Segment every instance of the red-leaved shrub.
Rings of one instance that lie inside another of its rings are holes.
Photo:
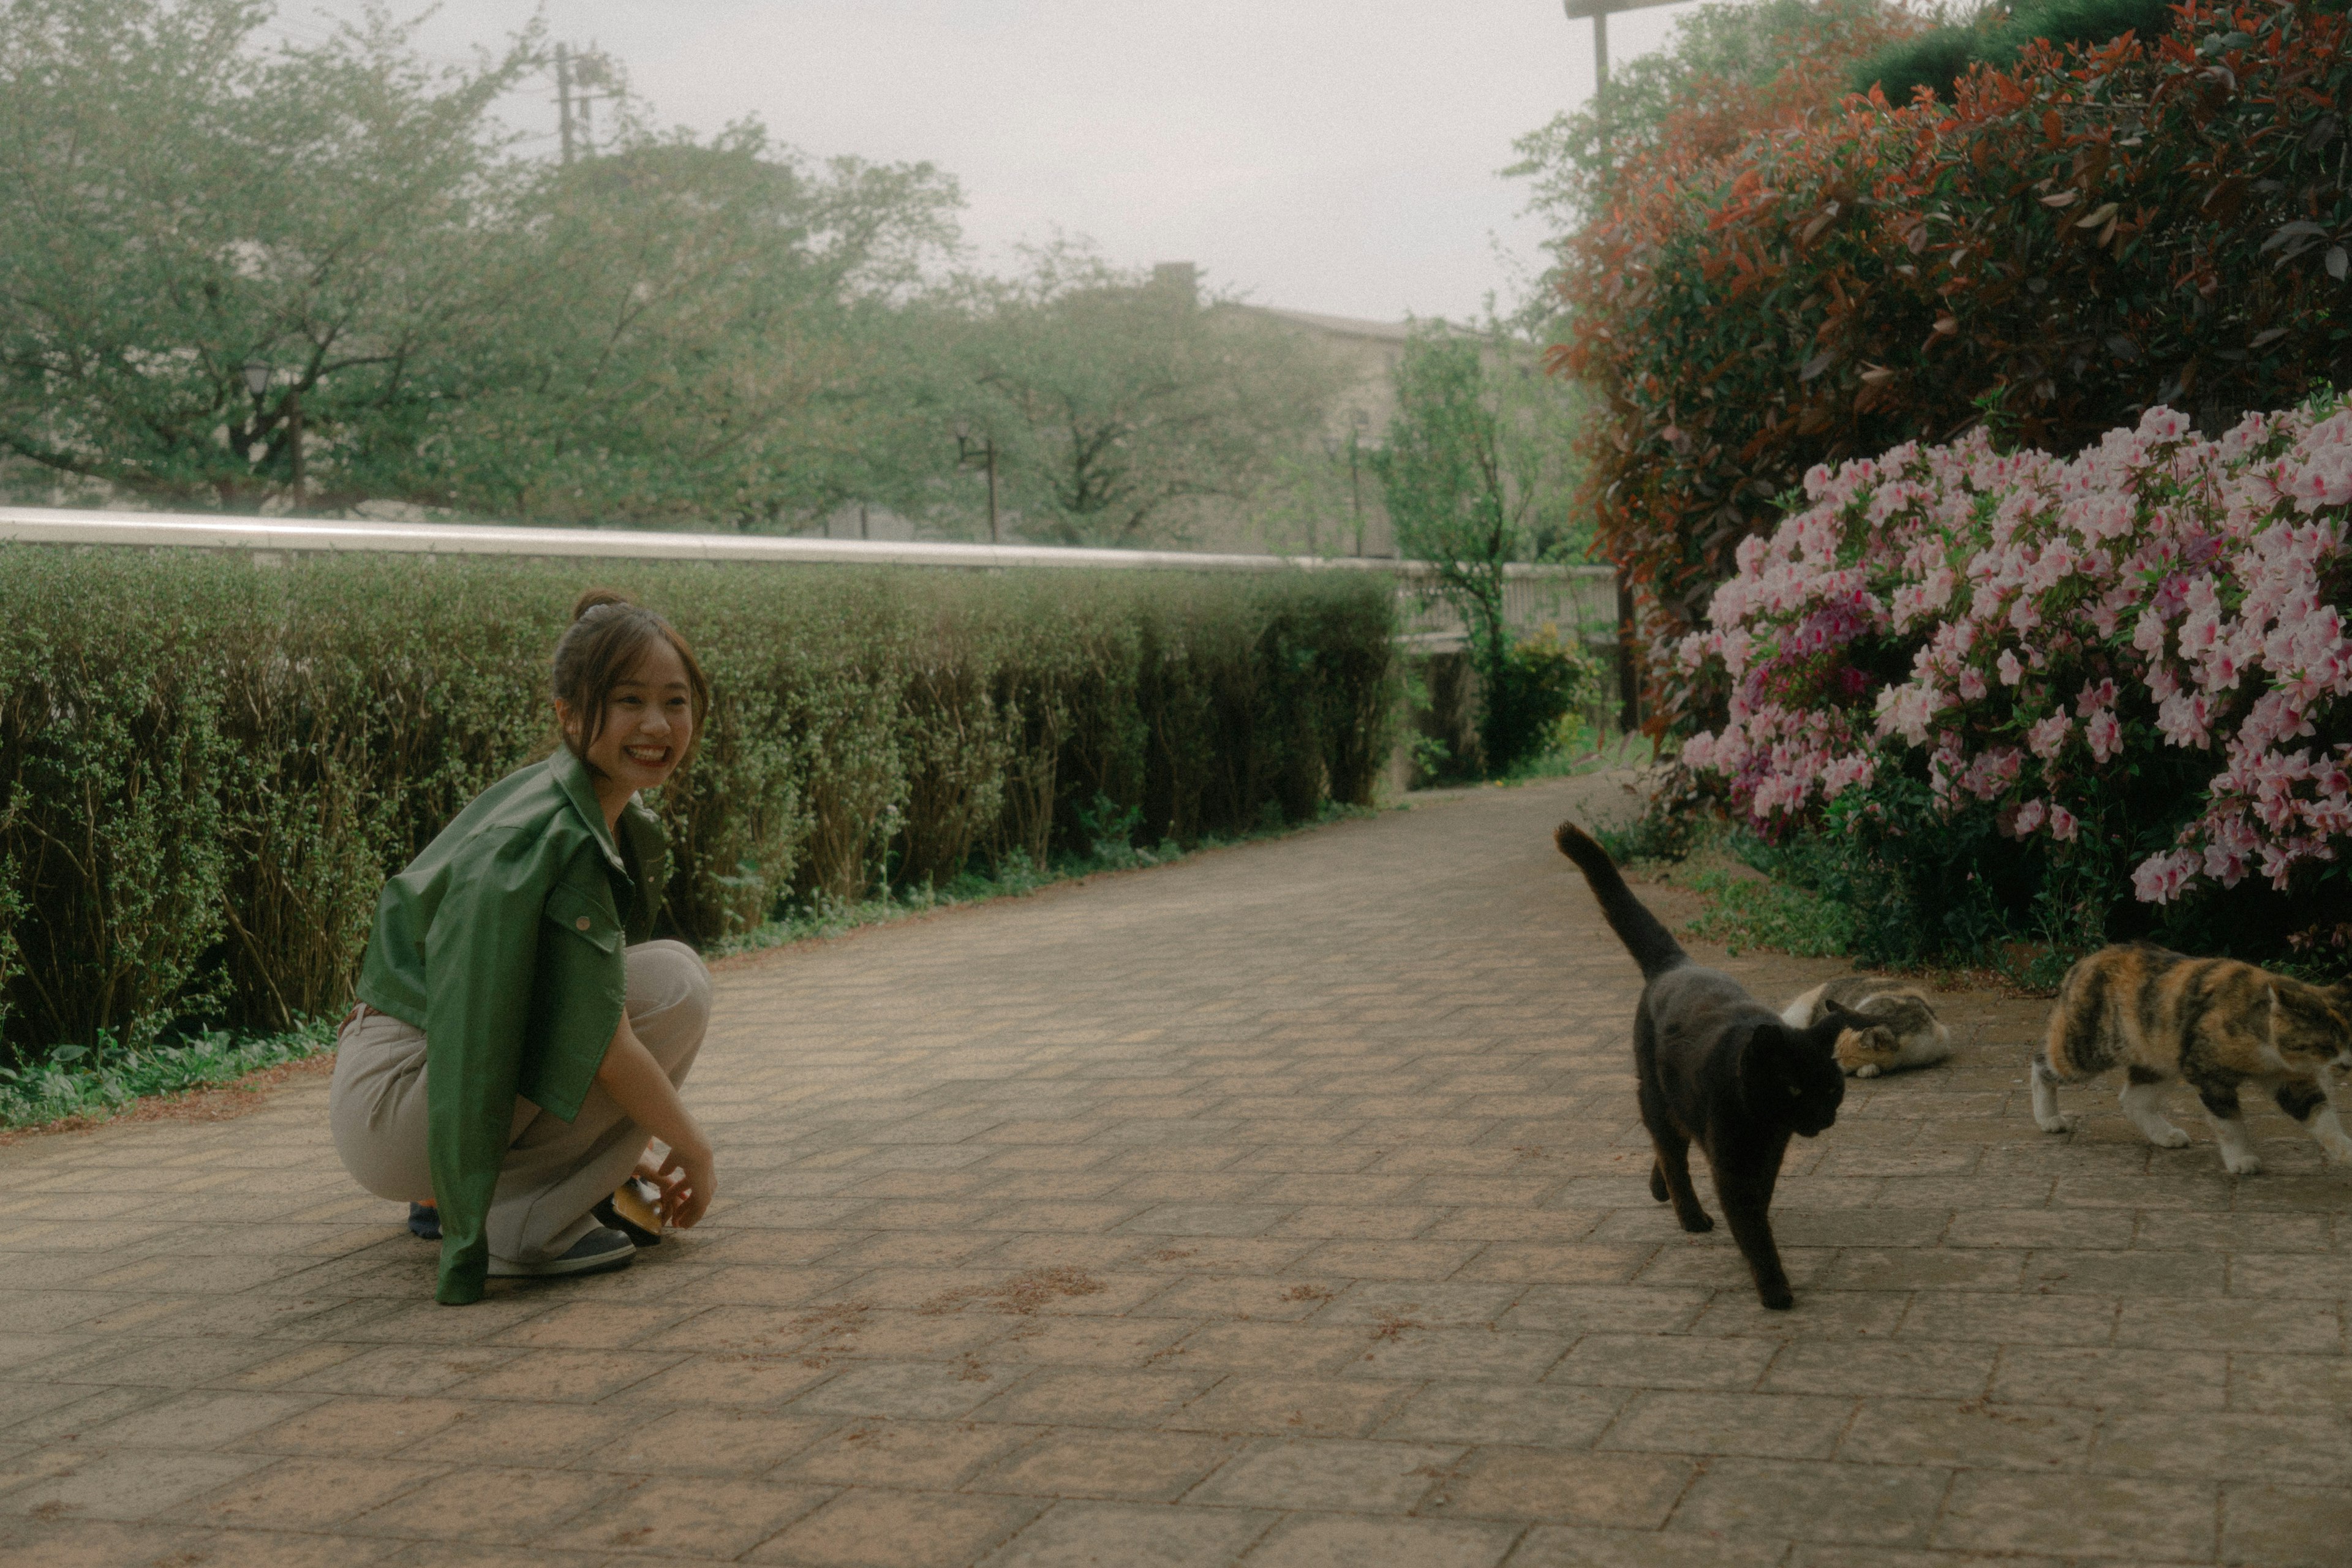
[[[2030,446],[2067,454],[2166,404],[2216,434],[2251,409],[2291,405],[2314,383],[2352,380],[2352,182],[2346,178],[2347,17],[2311,3],[2221,7],[2199,0],[2171,34],[2067,55],[2037,47],[2008,72],[1978,69],[1948,105],[1850,99],[1839,110],[1753,138],[1730,156],[1626,183],[1611,210],[1568,245],[1562,282],[1575,326],[1553,363],[1600,390],[1609,415],[1591,434],[1590,492],[1603,545],[1640,585],[1652,647],[1663,647],[1695,626],[1742,541],[1771,528],[1806,470],[1917,440],[1947,441],[1982,418]]]

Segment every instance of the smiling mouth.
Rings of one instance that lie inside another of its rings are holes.
[[[646,767],[658,767],[666,764],[672,754],[668,747],[627,746],[623,748],[624,753],[631,761]]]

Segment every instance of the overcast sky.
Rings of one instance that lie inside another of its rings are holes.
[[[807,153],[934,163],[960,178],[967,201],[963,228],[980,262],[1009,267],[1012,245],[1062,231],[1091,237],[1115,263],[1196,262],[1211,283],[1265,304],[1364,318],[1476,314],[1490,290],[1508,299],[1543,234],[1522,217],[1520,184],[1498,178],[1516,137],[1584,100],[1593,83],[1590,22],[1568,23],[1557,0],[453,0],[422,29],[420,48],[456,61],[512,32],[543,8],[553,37],[617,55],[660,120],[709,132],[748,116]],[[1612,59],[1659,47],[1685,5],[1614,17]],[[316,39],[360,0],[283,0],[278,32]],[[555,105],[511,104],[512,119],[553,137]]]

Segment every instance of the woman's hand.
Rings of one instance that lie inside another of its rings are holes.
[[[694,1152],[671,1149],[662,1160],[655,1179],[663,1190],[658,1203],[665,1219],[680,1228],[691,1228],[699,1221],[716,1193],[715,1161],[708,1147]]]
[[[700,1219],[717,1193],[714,1153],[710,1142],[680,1100],[676,1088],[649,1050],[636,1038],[625,1013],[597,1073],[597,1081],[635,1124],[660,1140],[669,1152],[656,1164],[648,1152],[639,1160],[639,1174],[649,1174],[662,1192],[657,1205],[669,1223],[688,1229]]]

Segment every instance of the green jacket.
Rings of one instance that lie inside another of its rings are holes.
[[[565,1121],[577,1116],[619,1022],[625,992],[625,944],[647,940],[668,868],[661,826],[635,800],[620,816],[620,846],[607,828],[585,765],[566,747],[520,770],[479,795],[382,893],[358,987],[361,1001],[423,1030],[427,1037],[428,1158],[443,1235],[437,1300],[464,1305],[482,1297],[488,1266],[485,1222],[506,1152],[517,1096]]]

